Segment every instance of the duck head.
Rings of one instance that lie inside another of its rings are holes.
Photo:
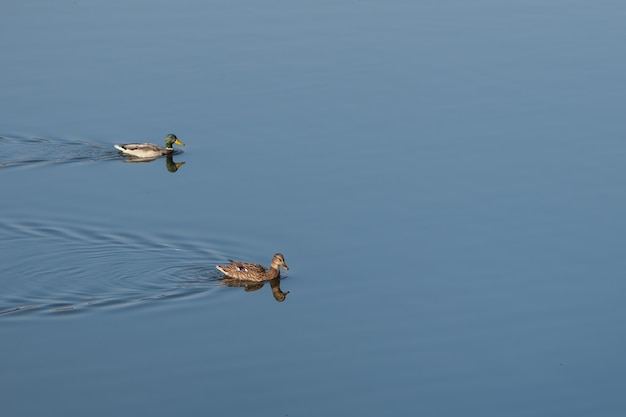
[[[174,143],[175,144],[182,146],[186,146],[173,134],[168,134],[165,139],[165,142],[166,148],[172,148]]]
[[[285,270],[289,270],[289,268],[285,262],[284,257],[281,253],[276,253],[273,258],[272,261],[272,267],[274,267],[279,270],[279,266],[282,266]]]

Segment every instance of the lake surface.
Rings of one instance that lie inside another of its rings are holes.
[[[0,6],[0,196],[0,370],[0,415],[267,416],[621,416],[625,414],[626,284],[624,280],[626,227],[625,54],[626,6],[619,2],[413,2],[320,2],[80,1],[9,1]],[[290,269],[278,283],[244,287],[226,285],[215,265],[238,259],[268,265],[274,252],[282,252]],[[174,133],[187,145],[171,157],[135,164],[118,154],[113,144],[146,141],[162,144],[167,133]]]

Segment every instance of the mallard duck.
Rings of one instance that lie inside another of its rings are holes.
[[[269,269],[267,269],[261,265],[251,263],[239,262],[231,260],[231,264],[227,265],[217,265],[216,268],[222,272],[228,277],[248,281],[265,281],[280,277],[280,272],[279,267],[282,266],[285,270],[289,269],[285,262],[283,254],[276,253],[273,258]]]
[[[165,148],[149,143],[114,144],[114,147],[119,150],[124,154],[125,154],[140,158],[155,158],[163,155],[167,155],[173,153],[173,143],[184,147],[184,144],[173,134],[168,134],[165,139]]]

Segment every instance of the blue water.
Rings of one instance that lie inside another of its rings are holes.
[[[623,416],[626,410],[622,393],[626,319],[623,245],[626,227],[624,90],[626,7],[618,2],[365,2],[119,2],[9,2],[0,7],[0,196],[0,331],[0,415],[147,415],[318,416],[322,415]],[[234,258],[268,265],[274,252],[283,252],[290,269],[279,282],[260,286],[228,286],[215,266]],[[172,157],[137,164],[118,154],[113,144],[146,141],[162,144],[167,133],[174,133],[187,145]]]

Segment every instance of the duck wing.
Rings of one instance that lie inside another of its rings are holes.
[[[129,155],[135,156],[141,158],[157,157],[163,155],[173,152],[171,149],[163,148],[151,143],[132,143],[128,144],[117,144],[113,146],[119,150],[123,153]]]
[[[231,260],[231,264],[227,265],[216,265],[216,268],[229,277],[243,280],[260,281],[265,280],[269,272],[263,266],[256,264],[234,261]]]
[[[236,261],[228,259],[232,264],[225,266],[231,270],[235,270],[240,272],[261,273],[266,273],[266,268],[261,265],[250,263]]]
[[[127,144],[117,144],[113,146],[120,151],[135,151],[139,150],[150,151],[159,151],[164,148],[162,148],[154,144],[148,143],[131,143]]]

